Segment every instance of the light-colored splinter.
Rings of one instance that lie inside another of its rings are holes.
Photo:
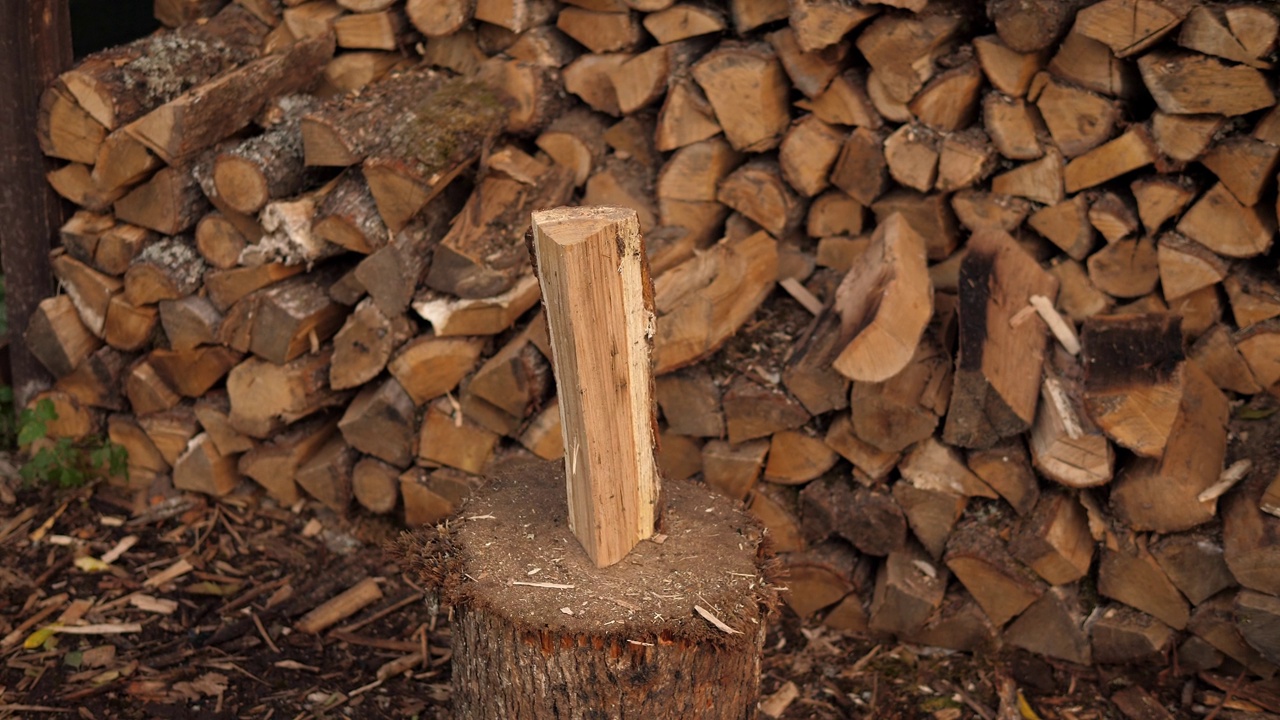
[[[533,248],[547,316],[564,438],[570,527],[598,568],[620,561],[638,543],[654,534],[659,482],[654,452],[654,416],[650,364],[650,343],[654,327],[652,291],[636,212],[616,207],[574,207],[535,212],[532,216]]]

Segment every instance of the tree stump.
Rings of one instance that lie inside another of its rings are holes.
[[[776,590],[768,580],[760,527],[731,501],[703,484],[664,482],[665,508],[660,536],[639,543],[620,563],[598,569],[569,529],[566,517],[566,488],[563,463],[511,462],[448,524],[404,535],[397,550],[405,562],[453,611],[453,696],[456,719],[626,718],[754,718],[767,616],[778,600]]]

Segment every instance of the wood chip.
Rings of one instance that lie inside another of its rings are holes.
[[[120,539],[114,547],[102,555],[100,559],[105,563],[110,564],[114,562],[137,543],[139,539],[137,535],[129,535]]]
[[[1042,295],[1031,295],[1029,301],[1045,322],[1058,340],[1071,355],[1078,355],[1081,348],[1079,340],[1072,326],[1061,316],[1048,298]]]
[[[166,569],[149,578],[143,582],[143,587],[158,587],[174,580],[190,572],[194,569],[190,562],[184,558],[179,560]]]
[[[709,611],[698,605],[694,605],[694,610],[705,619],[718,629],[729,634],[742,634],[742,631],[733,629],[718,618]]]

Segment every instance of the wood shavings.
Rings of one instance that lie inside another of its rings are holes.
[[[542,588],[551,589],[574,589],[576,585],[539,582],[511,581],[510,585]]]

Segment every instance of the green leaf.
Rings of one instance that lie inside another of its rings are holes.
[[[1237,417],[1243,420],[1260,420],[1265,419],[1277,413],[1280,409],[1276,407],[1268,408],[1251,408],[1245,407],[1238,412]]]
[[[42,398],[37,403],[35,409],[35,415],[38,420],[45,422],[56,420],[58,419],[58,415],[51,399],[47,398]]]
[[[19,447],[25,447],[46,436],[46,428],[43,423],[31,422],[24,422],[19,431],[17,440]]]

